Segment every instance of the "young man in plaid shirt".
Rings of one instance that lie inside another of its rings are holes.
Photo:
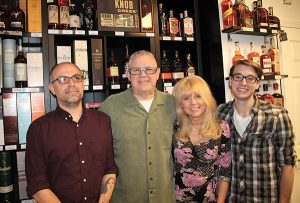
[[[285,109],[259,100],[255,96],[255,90],[259,88],[262,71],[258,64],[248,60],[242,60],[231,67],[230,71],[229,84],[234,100],[219,106],[217,114],[220,120],[228,124],[231,135],[232,159],[232,176],[229,196],[227,201],[235,203],[257,202],[260,203],[289,203],[293,185],[295,160],[294,145],[294,135],[291,122]]]

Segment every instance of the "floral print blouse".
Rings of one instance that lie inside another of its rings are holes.
[[[204,139],[198,144],[193,144],[190,140],[186,142],[179,141],[173,136],[174,169],[176,200],[178,202],[202,203],[207,202],[217,202],[217,196],[216,192],[217,184],[220,179],[230,181],[231,173],[231,161],[230,138],[230,134],[227,122],[222,123],[223,133],[218,139]]]

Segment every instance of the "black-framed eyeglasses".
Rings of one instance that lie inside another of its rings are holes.
[[[239,73],[235,74],[234,74],[231,76],[234,81],[241,82],[245,77],[246,82],[250,84],[253,84],[259,80],[258,78],[252,75],[243,75]]]
[[[158,68],[148,67],[143,68],[137,67],[130,67],[129,69],[128,67],[128,72],[133,75],[138,75],[142,74],[143,71],[146,75],[150,75],[156,73]]]
[[[71,78],[74,83],[82,82],[82,81],[84,77],[82,75],[76,74],[70,77],[66,76],[60,76],[56,79],[51,82],[52,83],[56,82],[57,80],[59,84],[66,84],[70,82],[70,80]]]

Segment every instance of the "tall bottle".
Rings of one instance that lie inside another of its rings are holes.
[[[254,62],[258,64],[260,64],[260,57],[259,53],[255,51],[254,46],[254,42],[250,42],[250,51],[248,55],[247,56],[248,59],[253,61]]]
[[[237,40],[235,43],[235,54],[233,58],[232,59],[232,65],[236,64],[237,62],[237,61],[245,59],[243,58],[245,57],[241,55],[239,43]]]
[[[121,83],[123,84],[127,84],[129,83],[128,78],[126,72],[128,70],[129,66],[129,56],[130,58],[129,50],[129,46],[130,45],[126,44],[124,50],[124,60],[122,61],[121,68]]]
[[[233,15],[236,16],[237,22],[237,26],[242,26],[242,23],[243,21],[246,8],[246,5],[245,5],[243,0],[236,0],[235,3],[232,8],[233,10]]]
[[[69,4],[69,0],[58,0],[59,12],[59,28],[62,29],[69,29],[70,27],[70,15]]]
[[[164,84],[165,83],[171,83],[172,81],[172,66],[170,61],[167,56],[166,50],[164,50],[162,51],[161,68],[161,78]]]
[[[253,12],[253,26],[255,31],[262,31],[259,29],[269,29],[269,18],[268,11],[264,8],[262,6],[262,0],[257,0],[257,6],[255,10]]]
[[[177,18],[175,17],[174,16],[173,10],[170,10],[169,13],[169,32],[171,37],[176,37],[178,35],[179,27],[179,22]]]
[[[48,29],[58,29],[59,21],[59,8],[57,2],[57,0],[47,0],[48,8]]]
[[[279,91],[279,87],[278,83],[273,83],[274,94],[273,92],[272,96],[274,97],[274,104],[279,106],[284,107],[284,98],[282,94],[281,95]]]
[[[183,17],[184,17],[183,19],[184,31],[184,35],[182,36],[187,37],[193,37],[194,32],[193,27],[193,18],[189,17],[188,15],[188,11],[186,10],[184,10]]]
[[[223,29],[225,29],[231,27],[236,26],[236,18],[233,14],[232,5],[233,7],[232,1],[230,0],[222,0],[221,5],[222,14],[223,24]]]
[[[22,88],[22,87],[26,87],[28,86],[27,73],[27,60],[24,55],[22,45],[22,39],[19,39],[19,42],[17,52],[18,53],[14,61],[15,69],[15,87]]]
[[[6,12],[2,5],[0,5],[0,31],[4,30],[8,30],[8,24],[9,26],[8,21],[8,17]]]
[[[10,12],[9,18],[10,24],[10,30],[16,31],[20,31],[24,32],[25,30],[25,13],[20,9],[18,5],[19,5],[17,1],[16,4],[16,5]]]
[[[173,60],[173,71],[172,75],[173,81],[173,85],[174,85],[182,78],[184,78],[184,69],[182,60],[179,58],[179,54],[178,50],[175,50],[175,56]]]
[[[263,84],[263,90],[264,94],[263,95],[264,101],[265,101],[272,104],[274,103],[274,98],[268,91],[268,84]]]
[[[80,21],[80,17],[78,12],[75,6],[75,4],[71,3],[69,8],[70,12],[70,29],[71,29],[75,30],[80,29],[81,26]]]
[[[260,65],[262,69],[264,75],[268,75],[272,74],[272,63],[271,58],[267,52],[266,51],[266,45],[261,45],[262,55],[261,53],[260,60]]]
[[[185,70],[185,76],[192,76],[196,74],[196,70],[194,65],[191,59],[191,54],[189,53],[186,54]]]
[[[178,24],[179,30],[178,28],[179,32],[178,30],[178,36],[183,37],[184,37],[184,14],[183,13],[179,13],[179,26]]]
[[[115,84],[119,84],[119,68],[115,60],[114,52],[113,49],[110,53],[110,58],[108,64],[107,72],[108,80],[111,85]]]
[[[167,17],[165,13],[163,13],[160,19],[160,26],[161,24],[160,28],[161,26],[160,31],[160,36],[169,36],[169,23]]]
[[[271,30],[273,30],[277,31],[281,30],[280,22],[279,18],[273,15],[273,7],[268,7],[269,15],[269,25]]]
[[[270,49],[268,51],[269,56],[271,57],[272,65],[272,73],[275,75],[280,75],[280,52],[278,48],[277,50],[275,43],[276,45],[275,40],[273,36],[271,39],[270,37]]]
[[[5,202],[9,203],[10,202],[14,202],[13,193],[13,178],[12,163],[12,159],[11,152],[9,151],[4,151],[0,152],[0,189],[1,187],[0,196],[0,202]]]
[[[91,0],[86,0],[84,4],[83,5],[83,9],[84,11],[83,16],[83,28],[87,30],[96,30],[96,4]]]

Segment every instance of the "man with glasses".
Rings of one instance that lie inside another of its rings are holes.
[[[131,83],[131,88],[107,98],[99,109],[109,115],[112,121],[113,143],[116,164],[118,168],[118,175],[111,203],[170,203],[175,201],[173,174],[173,164],[171,152],[173,128],[173,124],[175,120],[175,105],[173,96],[157,90],[156,85],[160,72],[153,54],[147,51],[141,50],[132,54],[129,60],[129,67],[127,71],[128,78]]]
[[[99,201],[109,203],[113,189],[112,182],[115,183],[116,173],[117,169],[113,157],[111,126],[110,118],[104,113],[83,108],[82,101],[84,85],[82,73],[78,67],[71,63],[62,63],[55,66],[50,73],[50,82],[48,87],[51,92],[57,99],[58,104],[56,110],[50,112],[36,120],[30,126],[27,135],[27,146],[25,159],[26,165],[25,165],[27,180],[27,190],[28,196],[32,196],[37,202],[85,202],[94,203]]]
[[[293,184],[295,159],[294,148],[294,134],[292,130],[292,125],[286,110],[280,107],[258,100],[255,94],[255,90],[259,88],[262,71],[258,64],[248,60],[241,60],[230,68],[229,83],[234,100],[219,106],[217,114],[221,121],[228,124],[231,135],[232,151],[232,176],[229,196],[227,201],[232,203],[243,202],[249,202],[288,203],[291,195]]]

